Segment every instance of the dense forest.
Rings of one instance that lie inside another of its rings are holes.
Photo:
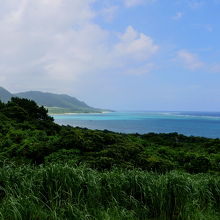
[[[220,140],[200,137],[188,137],[177,133],[163,134],[148,133],[143,135],[137,134],[126,134],[116,133],[106,130],[102,131],[83,128],[57,125],[47,113],[46,109],[37,105],[34,101],[14,97],[7,103],[0,103],[0,219],[77,219],[98,219],[102,220],[109,219],[117,220],[132,219],[220,219]]]

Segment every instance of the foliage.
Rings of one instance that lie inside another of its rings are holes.
[[[194,220],[199,219],[219,219],[220,215],[219,211],[220,195],[220,177],[207,174],[202,174],[192,175],[182,172],[173,171],[162,175],[155,173],[142,171],[134,169],[130,170],[113,169],[112,171],[99,172],[82,166],[76,167],[67,165],[51,164],[44,167],[42,166],[37,167],[27,166],[15,167],[7,165],[0,168],[0,213],[1,219],[60,219],[74,219],[79,220],[90,219],[111,220],[132,219],[165,219],[170,220],[179,219],[183,220],[188,219]]]
[[[163,173],[175,169],[184,170],[191,173],[219,172],[220,162],[220,139],[211,139],[199,137],[189,137],[175,133],[165,134],[157,134],[151,133],[142,135],[136,134],[122,134],[111,132],[106,130],[102,131],[78,128],[74,128],[69,126],[59,126],[53,122],[53,118],[47,115],[47,110],[39,106],[33,101],[25,99],[13,98],[7,104],[0,103],[0,153],[6,157],[10,158],[27,161],[38,164],[43,163],[56,155],[57,161],[63,163],[74,160],[78,163],[84,163],[93,168],[101,170],[106,169],[110,169],[115,166],[129,169],[138,168],[145,170]],[[72,153],[65,153],[65,158],[63,158],[64,149]]]
[[[107,219],[159,219],[220,219],[220,213],[220,140],[200,137],[188,137],[177,133],[163,134],[157,134],[151,133],[142,135],[136,134],[123,134],[111,132],[106,130],[102,131],[66,126],[60,126],[54,123],[52,117],[48,116],[47,110],[38,106],[35,102],[25,99],[13,98],[7,103],[0,103],[0,219]]]

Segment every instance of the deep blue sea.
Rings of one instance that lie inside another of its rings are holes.
[[[192,136],[200,136],[214,138],[220,138],[220,112],[111,112],[111,113],[79,114],[52,115],[54,118],[56,123],[63,125],[68,125],[102,130],[106,129],[112,131],[126,133],[138,133],[142,134],[151,132],[160,133],[164,133],[177,132],[185,135]]]

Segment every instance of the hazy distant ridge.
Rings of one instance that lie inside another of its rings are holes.
[[[81,101],[74,97],[64,94],[55,94],[46,92],[36,91],[30,91],[13,94],[1,87],[0,88],[0,97],[1,101],[6,102],[10,100],[12,96],[34,100],[38,105],[42,105],[48,108],[51,113],[57,113],[78,112],[102,112],[102,110],[98,109],[88,106],[85,102]]]
[[[8,91],[5,89],[1,87],[0,88],[0,100],[3,102],[8,102],[11,98],[12,96],[13,98],[13,94],[12,94]]]

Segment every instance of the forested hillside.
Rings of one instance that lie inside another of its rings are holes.
[[[187,137],[177,133],[165,134],[157,134],[151,133],[142,135],[136,134],[123,134],[111,132],[106,130],[102,131],[66,126],[60,126],[54,123],[52,117],[48,116],[47,111],[44,107],[40,107],[33,101],[13,97],[8,103],[0,103],[0,213],[1,219],[146,219],[220,219],[220,140],[197,137]]]
[[[35,101],[39,106],[43,106],[48,109],[50,113],[64,113],[81,112],[85,113],[96,112],[100,112],[100,113],[105,110],[102,109],[94,108],[87,105],[85,102],[81,101],[74,97],[64,94],[57,94],[45,92],[35,91],[30,91],[18,93],[13,94],[1,87],[0,88],[0,100],[5,103],[9,101],[13,97],[25,98],[31,100]]]
[[[70,95],[60,94],[56,94],[43,92],[37,91],[30,91],[26,92],[13,94],[17,97],[33,100],[39,104],[37,105],[42,105],[48,108],[49,106],[49,110],[53,110],[53,106],[55,111],[56,110],[62,111],[63,108],[64,113],[67,112],[101,112],[101,109],[96,109],[89,106],[84,102],[80,101],[74,97],[68,96]]]

